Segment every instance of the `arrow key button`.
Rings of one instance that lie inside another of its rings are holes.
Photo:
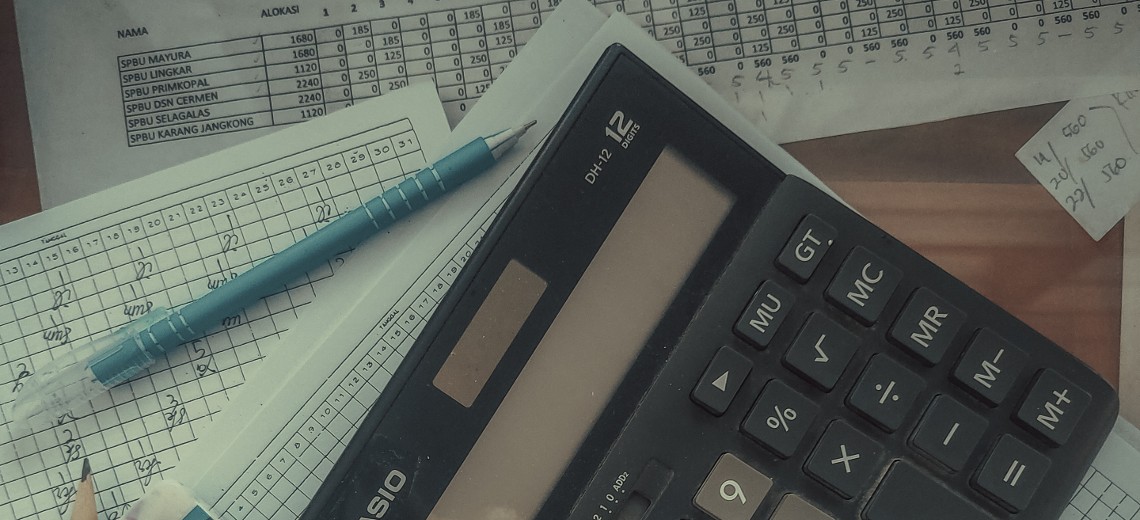
[[[691,397],[694,401],[712,413],[717,416],[724,414],[752,368],[752,363],[747,357],[728,346],[723,346],[718,351],[706,369],[699,382],[692,392]]]

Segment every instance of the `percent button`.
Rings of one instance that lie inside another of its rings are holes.
[[[780,380],[772,380],[766,385],[742,426],[744,433],[783,458],[788,458],[795,452],[819,411],[818,405]]]

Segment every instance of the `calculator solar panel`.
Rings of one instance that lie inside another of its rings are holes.
[[[848,520],[1048,520],[1058,518],[1117,418],[1118,400],[1112,388],[1089,367],[816,187],[779,170],[627,50],[617,45],[607,52],[456,282],[306,513],[306,518],[420,518],[638,520]],[[646,322],[642,336],[628,334],[633,322]]]

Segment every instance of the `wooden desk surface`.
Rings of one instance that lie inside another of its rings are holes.
[[[1099,242],[1093,242],[1016,160],[1014,154],[1061,106],[1056,104],[962,118],[911,127],[863,133],[791,144],[787,149],[869,219],[1084,360],[1116,386],[1119,369],[1122,233],[1119,225]],[[0,224],[40,210],[12,0],[0,0],[0,139]]]

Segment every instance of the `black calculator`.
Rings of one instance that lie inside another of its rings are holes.
[[[1058,519],[1117,418],[1118,400],[1114,390],[1086,365],[811,184],[783,172],[626,49],[615,45],[606,52],[318,493],[304,517],[315,519],[829,520]]]

